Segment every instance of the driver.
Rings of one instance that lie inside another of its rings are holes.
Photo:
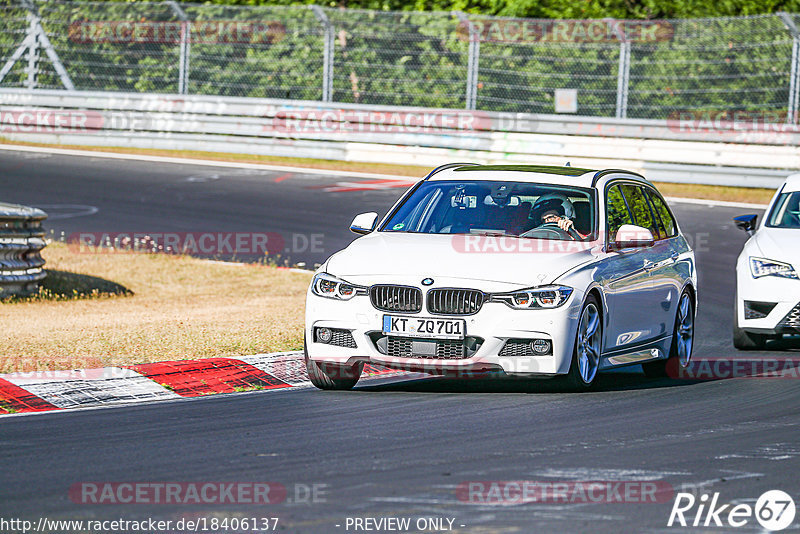
[[[564,231],[570,233],[574,239],[574,233],[582,239],[586,237],[574,228],[575,209],[572,203],[565,195],[558,193],[549,193],[538,198],[534,204],[532,211],[534,220],[542,221],[539,227],[549,224],[554,224]]]

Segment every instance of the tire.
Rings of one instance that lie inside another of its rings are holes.
[[[767,340],[769,336],[762,334],[750,333],[738,327],[738,292],[735,297],[736,304],[734,308],[735,311],[733,325],[733,344],[736,349],[744,351],[751,350],[757,350],[764,349]]]
[[[602,315],[600,305],[597,298],[592,294],[587,299],[582,308],[575,339],[572,357],[569,371],[564,380],[566,386],[572,391],[586,391],[592,387],[596,379],[602,348]]]
[[[684,290],[680,297],[674,326],[672,342],[668,358],[641,364],[646,377],[655,378],[662,378],[670,375],[670,371],[675,372],[686,368],[690,365],[694,342],[695,305],[689,290]]]
[[[323,390],[349,390],[356,384],[360,377],[364,366],[363,362],[359,362],[351,366],[334,364],[314,361],[309,358],[305,338],[304,339],[304,356],[308,376],[312,384],[316,387]]]

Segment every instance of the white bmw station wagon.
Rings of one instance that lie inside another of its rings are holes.
[[[311,383],[322,389],[349,389],[356,383],[366,362],[411,371],[460,376],[562,377],[571,390],[589,389],[600,370],[641,363],[648,376],[664,376],[669,361],[685,368],[692,354],[697,293],[695,256],[663,197],[644,177],[628,171],[521,165],[485,165],[458,163],[440,166],[408,190],[379,222],[377,213],[358,214],[349,229],[363,236],[329,258],[316,272],[306,296],[305,359]]]

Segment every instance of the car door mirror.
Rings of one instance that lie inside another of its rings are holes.
[[[367,234],[372,232],[376,225],[378,214],[374,212],[369,212],[356,215],[350,226],[350,230],[354,233],[359,234]]]
[[[736,217],[733,219],[736,226],[742,230],[746,232],[751,236],[754,234],[758,219],[758,215],[754,214],[749,214]]]
[[[649,229],[635,225],[625,224],[620,227],[616,233],[614,240],[609,243],[609,250],[615,251],[632,248],[645,248],[653,245],[655,241],[653,234]]]

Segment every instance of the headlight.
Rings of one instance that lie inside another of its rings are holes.
[[[767,259],[754,257],[750,257],[750,263],[751,273],[754,278],[758,278],[766,276],[775,276],[793,279],[799,279],[792,265],[785,263]]]
[[[366,294],[366,288],[352,284],[326,273],[319,273],[313,277],[311,288],[314,294],[323,297],[341,300],[348,300],[359,294]]]
[[[541,287],[525,289],[509,293],[495,294],[491,295],[490,300],[502,302],[516,309],[547,309],[556,308],[564,304],[569,298],[574,289],[564,286],[543,286]]]

